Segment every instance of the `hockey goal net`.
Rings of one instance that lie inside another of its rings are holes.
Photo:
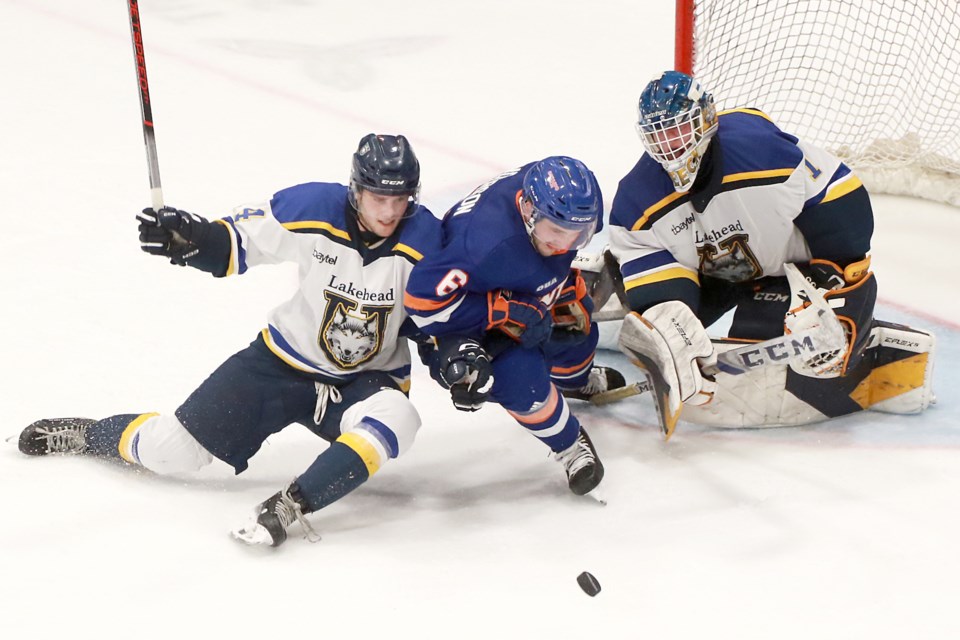
[[[764,111],[784,130],[834,152],[851,165],[871,191],[912,195],[960,206],[960,2],[956,0],[677,0],[676,69],[695,75],[714,96],[719,109],[753,106]]]

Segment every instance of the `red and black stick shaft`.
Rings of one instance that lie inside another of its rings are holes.
[[[139,8],[137,0],[128,0],[128,10],[136,71],[138,80],[143,131],[148,166],[152,208],[156,211],[163,207],[163,199],[157,153],[151,104],[144,52]]]

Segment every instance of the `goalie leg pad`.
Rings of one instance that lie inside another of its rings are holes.
[[[867,351],[874,351],[872,369],[851,395],[862,407],[881,412],[899,414],[915,414],[923,411],[935,402],[932,384],[936,339],[930,332],[888,322],[876,321],[871,333]]]
[[[770,427],[808,424],[866,409],[895,414],[917,414],[935,403],[932,380],[934,362],[935,338],[930,332],[882,321],[875,321],[864,356],[865,361],[848,378],[816,379],[797,375],[784,366],[765,367],[739,375],[719,373],[715,376],[717,386],[712,403],[701,407],[686,405],[683,415],[685,420],[697,424],[725,427]],[[715,347],[719,353],[738,345],[715,340]]]

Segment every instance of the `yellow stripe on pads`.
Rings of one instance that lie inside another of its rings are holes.
[[[370,476],[374,475],[381,465],[381,459],[377,450],[364,437],[352,432],[347,432],[337,438],[337,442],[341,442],[356,452],[360,457],[364,463]]]
[[[821,202],[821,204],[835,200],[857,189],[863,185],[860,179],[855,176],[851,176],[848,180],[842,182],[828,189],[827,193]]]
[[[148,419],[158,416],[158,413],[147,413],[139,416],[129,423],[122,433],[118,446],[119,453],[122,459],[132,464],[139,464],[132,452],[132,443],[135,435],[139,429]]]
[[[870,373],[849,396],[864,409],[882,401],[894,397],[923,386],[929,353],[922,353],[872,369]]]
[[[687,278],[699,285],[699,279],[697,273],[685,268],[678,267],[661,271],[626,282],[624,285],[625,290],[628,291],[636,287],[678,278]]]

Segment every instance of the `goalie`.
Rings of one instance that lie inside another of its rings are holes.
[[[610,250],[622,277],[621,301],[629,310],[619,337],[619,348],[644,369],[654,384],[663,431],[669,437],[682,410],[685,421],[721,426],[771,426],[805,424],[869,408],[896,413],[917,413],[932,403],[933,334],[873,319],[877,287],[868,256],[873,228],[871,201],[862,183],[837,157],[780,130],[762,111],[743,108],[717,113],[712,96],[687,74],[669,70],[648,84],[640,96],[637,129],[646,153],[620,182],[611,211]],[[746,373],[716,372],[718,354],[737,346],[786,336],[805,337],[792,343],[809,347],[772,353],[766,361],[755,360]],[[728,341],[711,341],[704,329],[735,308]],[[793,264],[803,277],[786,278]]]

